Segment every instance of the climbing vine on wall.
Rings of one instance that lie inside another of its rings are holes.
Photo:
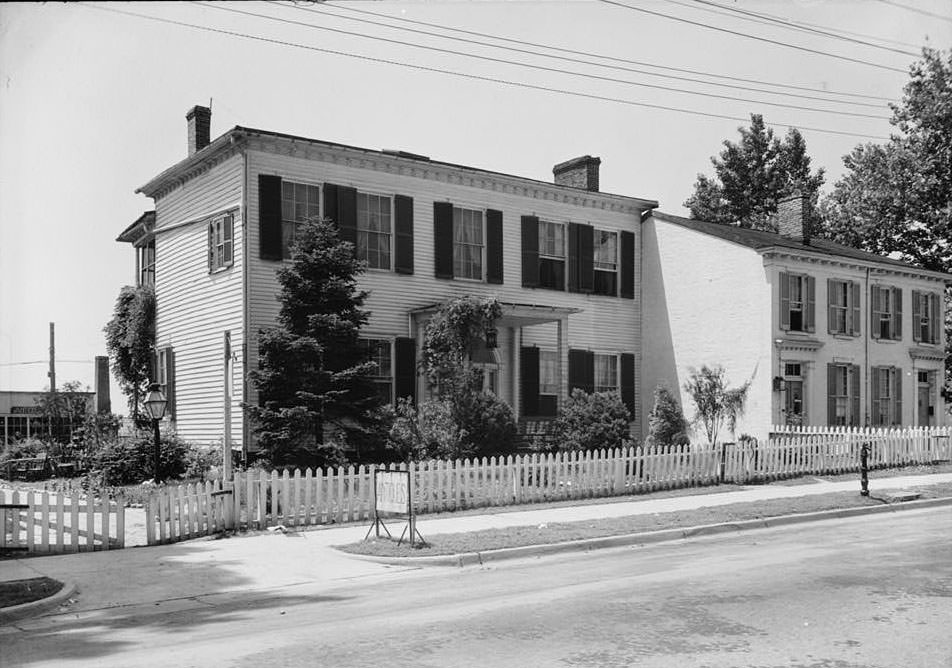
[[[472,389],[471,384],[477,380],[470,366],[469,358],[471,350],[485,338],[487,330],[493,329],[501,314],[501,306],[494,297],[479,297],[468,295],[448,301],[441,305],[437,314],[426,324],[421,359],[423,368],[428,380],[441,395],[453,394],[458,391]]]

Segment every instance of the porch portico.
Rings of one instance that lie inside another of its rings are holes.
[[[535,415],[525,415],[522,394],[522,348],[525,344],[525,329],[553,324],[555,329],[554,346],[558,361],[555,370],[555,381],[558,388],[556,409],[561,406],[568,394],[568,319],[571,314],[580,313],[583,309],[530,304],[500,303],[502,314],[495,324],[496,332],[496,346],[486,345],[486,339],[471,355],[472,362],[486,369],[484,388],[494,392],[497,396],[511,406],[518,421]],[[417,352],[423,349],[426,323],[439,310],[439,303],[410,311],[410,334],[415,339]],[[416,396],[426,400],[431,394],[426,378],[422,375],[417,375]]]

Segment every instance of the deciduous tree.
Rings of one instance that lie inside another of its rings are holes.
[[[815,206],[824,179],[823,170],[811,171],[811,162],[807,152],[805,140],[796,128],[791,128],[783,140],[775,139],[773,130],[766,126],[761,115],[752,113],[750,128],[739,127],[740,142],[724,141],[724,150],[717,156],[711,158],[716,174],[714,179],[699,173],[693,194],[683,205],[689,209],[691,218],[757,229],[773,230],[771,216],[776,212],[778,201],[796,192],[806,195]]]
[[[150,379],[155,341],[155,317],[156,305],[154,290],[148,286],[125,286],[121,290],[116,303],[113,316],[104,329],[107,350],[112,360],[112,369],[122,391],[127,395],[130,411],[133,417],[139,417],[140,398],[144,396]]]
[[[691,368],[689,377],[683,388],[691,397],[696,407],[696,420],[702,424],[709,443],[716,446],[721,430],[725,425],[733,434],[738,418],[743,414],[750,385],[750,380],[736,388],[728,388],[726,380],[726,372],[722,366],[709,367],[704,364],[699,370]]]

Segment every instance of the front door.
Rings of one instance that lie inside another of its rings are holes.
[[[929,411],[930,401],[930,385],[918,385],[918,426],[929,426],[931,422]]]

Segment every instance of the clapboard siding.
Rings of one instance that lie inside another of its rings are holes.
[[[219,443],[223,437],[223,333],[230,330],[235,361],[233,371],[232,437],[235,446],[240,445],[242,436],[242,384],[243,298],[242,294],[244,238],[242,232],[244,218],[241,211],[243,162],[241,155],[234,155],[156,200],[156,258],[157,346],[173,348],[175,361],[176,431],[184,440],[210,445]],[[211,216],[227,210],[234,215],[233,266],[213,274],[208,273],[208,222]]]
[[[249,149],[247,182],[252,185],[247,194],[247,239],[249,246],[249,365],[256,364],[256,331],[274,325],[278,309],[276,298],[279,288],[275,274],[280,263],[260,260],[258,240],[258,195],[256,186],[259,174],[274,174],[288,180],[319,184],[327,182],[376,193],[406,195],[413,198],[414,240],[414,273],[410,276],[389,271],[368,270],[359,282],[370,293],[365,306],[371,313],[367,335],[409,336],[408,311],[434,304],[463,294],[492,295],[505,302],[577,308],[583,311],[568,318],[567,346],[607,352],[627,352],[636,354],[636,379],[640,379],[640,266],[640,220],[637,212],[627,213],[514,194],[489,187],[480,188],[410,176]],[[521,287],[521,216],[533,214],[546,221],[587,223],[599,229],[632,231],[635,236],[635,300]],[[504,282],[500,285],[460,280],[437,279],[434,275],[433,202],[446,200],[463,207],[500,210],[503,214]],[[523,344],[555,347],[555,324],[523,328]]]

